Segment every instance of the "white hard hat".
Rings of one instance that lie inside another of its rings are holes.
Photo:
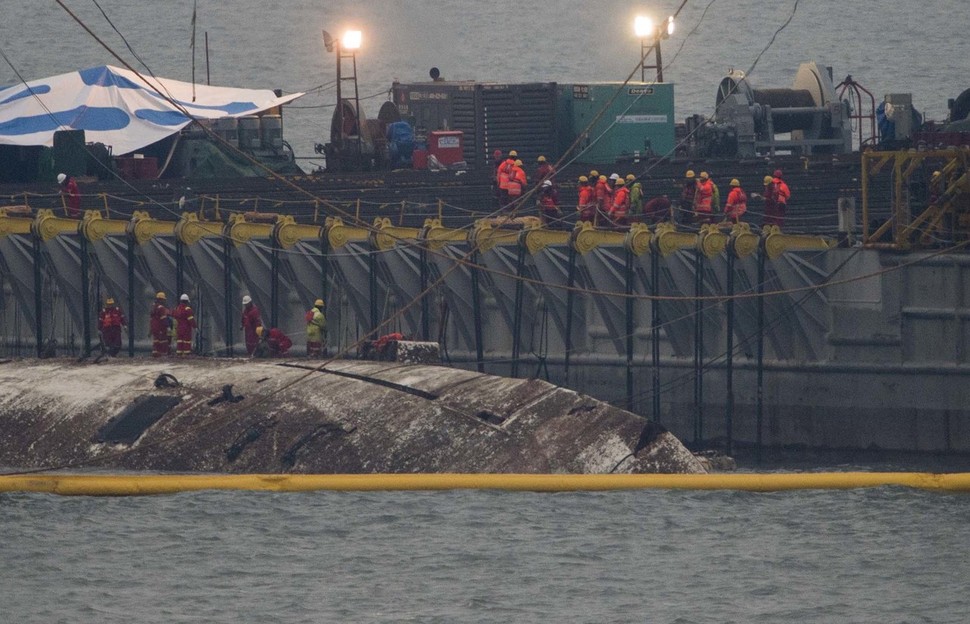
[[[189,296],[186,294],[182,294],[180,297],[180,301],[189,301]]]
[[[616,173],[612,173],[609,179],[615,181],[620,179],[620,176]]]
[[[248,295],[245,295],[242,300],[243,305],[246,305],[252,302],[252,298]]]
[[[542,186],[545,187],[551,187],[553,184],[551,180],[545,180]]]
[[[57,174],[57,181],[59,184],[63,184],[67,178],[66,174],[62,173]]]

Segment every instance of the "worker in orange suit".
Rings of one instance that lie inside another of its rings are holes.
[[[496,181],[498,188],[500,207],[506,207],[509,203],[509,184],[517,157],[517,152],[513,150],[509,152],[509,156],[499,164],[496,170]]]
[[[172,320],[169,309],[166,306],[166,294],[160,291],[156,295],[155,301],[152,308],[150,316],[150,335],[153,341],[152,357],[160,357],[169,355],[171,348],[171,336],[170,332],[172,324]]]
[[[577,210],[579,213],[579,220],[591,223],[595,221],[595,216],[596,208],[594,190],[590,185],[588,176],[580,176],[579,180]]]
[[[630,191],[627,187],[624,179],[618,178],[615,182],[615,188],[612,200],[612,204],[609,215],[613,224],[617,226],[629,225],[628,216],[630,205]]]
[[[607,219],[612,205],[612,198],[613,192],[605,175],[600,175],[596,184],[594,191],[596,206],[595,224],[599,225],[600,221]]]
[[[742,190],[739,179],[732,179],[730,183],[731,190],[730,190],[725,207],[725,215],[726,219],[734,223],[738,223],[747,210],[747,194]]]
[[[192,345],[194,334],[197,324],[193,310],[189,304],[189,296],[183,293],[180,298],[180,303],[171,314],[176,322],[176,356],[186,356],[192,354]]]
[[[775,192],[775,198],[772,224],[781,227],[784,221],[788,203],[791,196],[791,192],[789,187],[783,178],[783,173],[780,169],[774,171],[773,177],[773,181]]]
[[[697,189],[694,198],[694,205],[693,218],[695,224],[711,223],[714,187],[707,172],[701,172],[697,185]]]
[[[522,160],[516,160],[511,171],[508,186],[508,198],[510,203],[519,199],[526,188],[528,183]]]
[[[110,297],[105,300],[105,306],[99,314],[98,324],[98,328],[105,351],[110,356],[114,357],[120,352],[122,344],[122,329],[126,327],[126,320],[121,310],[117,307],[114,299]]]

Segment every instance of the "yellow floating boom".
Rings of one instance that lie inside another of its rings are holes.
[[[970,492],[970,473],[947,474],[842,472],[838,473],[751,474],[747,473],[717,474],[625,474],[547,475],[525,474],[377,474],[355,475],[97,475],[40,474],[0,476],[0,492],[27,492],[87,496],[142,496],[206,490],[233,490],[291,492],[322,491],[385,491],[494,490],[546,492],[611,491],[646,489],[687,490],[727,490],[761,492],[833,489],[852,489],[896,486],[943,492]]]

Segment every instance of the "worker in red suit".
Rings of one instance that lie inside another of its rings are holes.
[[[537,201],[540,211],[540,216],[544,225],[551,225],[561,223],[563,215],[559,207],[559,200],[558,191],[555,187],[552,181],[547,179],[542,184],[539,189]]]
[[[551,179],[555,173],[555,168],[547,160],[545,156],[540,155],[537,160],[537,167],[534,179],[536,184],[541,185],[543,181]]]
[[[650,224],[656,224],[665,221],[670,217],[671,207],[671,202],[668,195],[661,195],[650,200],[644,204],[643,215],[644,222]]]
[[[256,329],[262,326],[260,311],[254,303],[249,295],[245,295],[242,300],[243,307],[242,314],[241,327],[244,331],[247,353],[248,355],[253,356],[260,339]]]
[[[579,179],[577,209],[581,221],[593,222],[595,218],[595,204],[594,189],[589,183],[589,177],[580,175]]]
[[[169,310],[166,306],[166,297],[165,293],[160,291],[156,295],[155,301],[152,308],[150,316],[150,335],[153,341],[152,357],[160,357],[169,355],[171,347],[171,331],[172,321]]]
[[[197,324],[193,310],[189,304],[189,296],[183,293],[180,298],[180,303],[171,314],[176,322],[176,356],[186,356],[192,354],[192,345],[194,334]]]
[[[110,297],[105,300],[105,306],[100,313],[98,321],[98,328],[105,351],[110,356],[117,356],[121,349],[122,345],[122,328],[126,328],[126,320],[121,310],[117,307],[113,298]]]
[[[287,336],[279,328],[272,328],[267,331],[263,326],[259,326],[256,330],[257,336],[260,342],[254,355],[257,357],[285,357],[292,346],[292,340]]]
[[[59,173],[57,177],[58,184],[60,185],[60,191],[63,198],[67,216],[70,218],[80,218],[81,214],[80,203],[80,193],[76,182],[74,178],[63,173]]]
[[[626,181],[619,177],[615,182],[615,188],[613,196],[613,200],[609,215],[611,220],[614,225],[619,226],[629,225],[628,215],[630,207],[630,192],[626,185]]]

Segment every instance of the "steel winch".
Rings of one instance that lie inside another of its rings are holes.
[[[840,100],[833,82],[830,68],[824,68],[814,62],[800,64],[792,88],[757,89],[753,87],[743,71],[733,70],[720,82],[716,97],[716,110],[712,123],[698,123],[695,119],[697,147],[702,156],[747,157],[788,152],[797,155],[825,153],[841,154],[852,152],[852,133],[849,103]]]

